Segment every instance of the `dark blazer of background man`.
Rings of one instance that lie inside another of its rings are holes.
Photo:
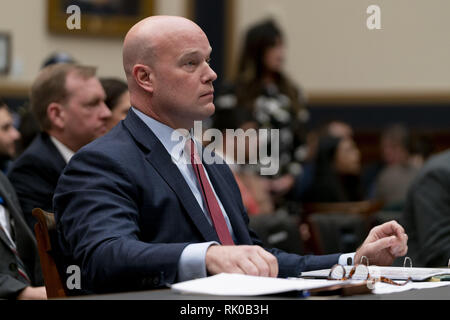
[[[20,298],[29,299],[33,298],[40,299],[45,299],[46,295],[45,288],[42,287],[43,282],[39,258],[35,239],[32,232],[27,226],[23,217],[16,194],[12,186],[4,174],[0,172],[0,299],[11,299]],[[13,125],[13,121],[6,104],[0,100],[0,151],[2,158],[7,159],[14,157],[16,152],[15,147],[15,142],[21,136]]]
[[[0,204],[7,210],[9,223],[12,232],[8,236],[4,228],[0,227],[0,299],[13,299],[20,298],[20,294],[25,290],[40,291],[36,298],[45,299],[45,290],[43,287],[43,281],[39,257],[35,237],[23,218],[17,197],[13,188],[4,174],[0,173]],[[28,279],[21,275],[21,266]],[[39,289],[34,287],[41,287]]]
[[[195,120],[203,120],[214,113],[212,82],[218,77],[208,64],[211,50],[207,37],[197,25],[187,19],[176,17],[155,16],[143,20],[130,30],[124,42],[124,65],[133,107],[126,118],[108,133],[77,152],[64,170],[55,192],[54,207],[58,227],[59,249],[66,263],[80,266],[82,274],[82,289],[97,292],[124,291],[158,287],[179,281],[224,272],[233,272],[263,276],[298,276],[301,271],[330,267],[339,261],[341,255],[313,256],[300,256],[275,249],[265,250],[256,236],[248,227],[248,219],[236,182],[227,164],[203,164],[219,201],[223,204],[222,216],[230,221],[228,227],[236,245],[221,245],[215,229],[208,219],[209,212],[201,208],[202,198],[196,196],[199,183],[195,182],[193,167],[179,165],[179,154],[168,148],[170,132],[178,128],[191,129]],[[388,223],[373,230],[355,256],[367,255],[373,264],[391,264],[394,257],[405,254],[407,238],[402,227],[395,223]]]
[[[410,236],[410,245],[411,251],[409,254],[414,264],[419,267],[444,267],[448,266],[450,255],[450,151],[446,151],[434,156],[427,161],[413,181],[409,189],[406,202],[403,219],[405,224],[405,228]]]
[[[58,179],[66,164],[74,153],[83,146],[106,132],[106,120],[112,115],[104,103],[105,93],[95,74],[94,68],[70,64],[53,64],[41,70],[32,87],[31,94],[31,107],[40,125],[42,131],[13,164],[8,176],[16,191],[27,223],[32,230],[36,221],[31,212],[33,208],[39,207],[47,211],[53,211],[52,200]]]

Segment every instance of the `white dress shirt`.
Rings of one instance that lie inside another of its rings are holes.
[[[2,227],[8,239],[11,243],[11,244],[15,249],[15,243],[12,238],[11,235],[10,215],[8,210],[2,205],[0,203],[0,224]]]
[[[50,136],[51,141],[53,142],[55,146],[62,156],[66,163],[66,164],[70,161],[71,157],[75,154],[75,152],[71,150],[61,142],[59,140],[52,136]]]

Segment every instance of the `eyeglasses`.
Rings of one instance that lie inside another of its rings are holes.
[[[346,269],[343,265],[337,264],[332,267],[329,274],[328,279],[331,280],[365,280],[369,281],[373,284],[376,282],[380,282],[387,283],[393,285],[399,286],[403,286],[413,280],[410,276],[405,282],[400,283],[388,278],[383,276],[375,277],[371,276],[368,265],[362,264],[358,264],[352,267],[348,273]]]

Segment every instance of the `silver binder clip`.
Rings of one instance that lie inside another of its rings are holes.
[[[404,268],[406,267],[406,263],[409,259],[410,264],[410,268],[412,268],[412,261],[410,257],[405,257],[404,259],[403,268]]]
[[[365,258],[367,262],[366,266],[369,267],[369,260],[366,256],[362,256],[360,260],[360,264],[363,264],[364,257]]]

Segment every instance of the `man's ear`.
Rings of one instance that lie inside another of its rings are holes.
[[[133,76],[136,82],[141,88],[150,93],[153,93],[154,88],[153,77],[153,71],[148,66],[140,64],[136,64],[133,68]]]
[[[59,129],[63,129],[65,125],[65,120],[66,116],[64,111],[64,107],[59,103],[53,102],[52,101],[47,108],[47,116],[50,121],[51,125]]]

